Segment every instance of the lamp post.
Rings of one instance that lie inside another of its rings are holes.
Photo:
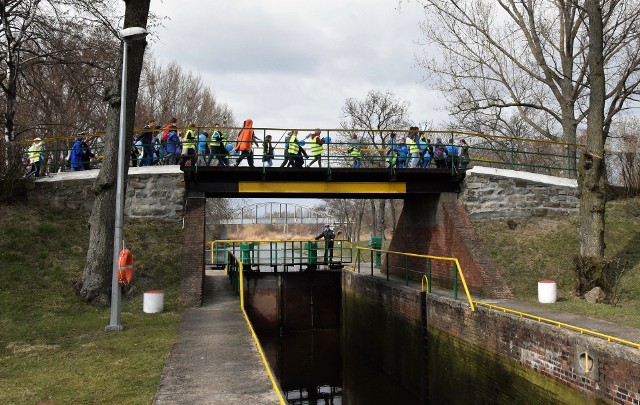
[[[122,239],[123,217],[125,195],[124,191],[125,187],[125,180],[124,176],[126,155],[126,103],[127,93],[126,89],[127,79],[127,64],[128,46],[129,42],[145,38],[148,33],[147,30],[141,27],[130,27],[121,30],[120,34],[123,45],[122,63],[119,130],[117,171],[114,244],[112,276],[111,311],[110,324],[104,329],[107,331],[122,331],[124,328],[120,321],[121,307],[121,292],[117,275],[119,252],[122,247]]]

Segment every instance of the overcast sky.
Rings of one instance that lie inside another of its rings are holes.
[[[248,118],[253,118],[255,127],[304,128],[335,128],[339,126],[341,109],[347,98],[364,99],[369,90],[389,91],[410,103],[410,117],[416,124],[427,120],[440,122],[446,119],[446,112],[435,110],[444,103],[437,93],[428,89],[424,83],[425,71],[417,66],[416,58],[426,50],[417,43],[422,41],[418,25],[424,14],[415,2],[403,1],[400,8],[396,0],[308,0],[304,1],[282,0],[273,1],[243,0],[210,1],[182,0],[165,0],[151,2],[152,13],[168,17],[163,26],[155,29],[151,48],[155,58],[166,64],[175,59],[183,69],[200,75],[219,100],[229,105],[239,123]]]

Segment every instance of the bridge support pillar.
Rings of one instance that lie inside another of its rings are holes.
[[[205,217],[206,198],[195,193],[191,193],[185,200],[184,219],[184,230],[182,244],[181,277],[180,290],[179,298],[189,307],[199,307],[202,303],[202,299],[204,280]]]
[[[458,258],[468,285],[472,293],[497,298],[506,298],[510,296],[510,292],[499,273],[497,268],[484,249],[482,242],[478,236],[463,207],[458,201],[455,192],[429,195],[421,198],[406,199],[389,250],[410,253]],[[432,260],[430,269],[427,260],[414,258],[406,258],[391,255],[386,258],[390,263],[383,263],[381,271],[385,272],[389,268],[389,273],[404,278],[405,267],[412,270],[412,279],[420,280],[421,274],[426,274],[429,270],[443,280],[443,286],[452,289],[456,279],[453,274],[454,269],[451,262]]]

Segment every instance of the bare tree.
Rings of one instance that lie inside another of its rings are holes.
[[[92,189],[96,196],[89,221],[90,235],[88,253],[79,293],[87,301],[106,306],[110,300],[113,240],[115,229],[115,205],[117,169],[119,115],[121,87],[119,78],[121,74],[127,74],[127,121],[124,129],[130,134],[134,127],[135,111],[146,41],[134,41],[129,44],[127,73],[119,72],[113,79],[113,84],[105,99],[109,106],[108,110],[103,165]],[[150,0],[126,0],[124,27],[147,27]],[[124,146],[126,151],[130,151],[132,139],[128,139],[129,144]],[[125,168],[125,185],[127,171]]]
[[[67,64],[91,64],[98,56],[95,50],[103,48],[90,48],[95,42],[85,40],[91,32],[108,27],[104,22],[109,19],[113,20],[114,0],[9,0],[0,2],[0,66],[0,86],[3,96],[5,140],[10,141],[15,139],[16,116],[21,88],[20,84],[28,81],[34,75],[33,68],[38,65]],[[80,56],[86,58],[81,61]]]
[[[454,114],[462,116],[471,111],[497,109],[515,111],[541,135],[551,139],[560,138],[572,144],[576,143],[578,126],[587,118],[587,140],[579,170],[579,182],[581,198],[581,255],[601,258],[604,251],[604,147],[613,118],[637,95],[640,82],[640,5],[638,0],[583,1],[563,0],[520,1],[516,0],[461,2],[450,0],[423,0],[430,24],[423,24],[424,31],[444,55],[443,61],[434,61],[424,66],[441,77],[440,87],[450,95]],[[555,122],[561,129],[561,137],[551,124]],[[570,155],[576,156],[576,148],[572,147]]]
[[[363,143],[362,153],[363,159],[368,165],[376,167],[384,167],[387,150],[387,145],[392,132],[408,128],[410,124],[408,116],[409,102],[397,98],[393,93],[371,90],[362,101],[352,98],[347,99],[342,109],[342,115],[341,127],[345,129],[362,129],[364,133],[360,133],[360,138]],[[372,232],[377,235],[384,236],[384,221],[379,218],[378,213],[384,213],[384,200],[370,200],[370,206],[372,222]]]
[[[363,100],[348,98],[342,108],[341,128],[346,129],[362,129],[359,139],[364,143],[363,158],[370,166],[384,167],[385,150],[392,131],[408,129],[409,123],[408,114],[409,102],[397,98],[393,93],[370,90]]]
[[[185,71],[175,62],[169,63],[166,67],[150,58],[145,65],[141,82],[141,88],[138,112],[141,117],[155,117],[161,122],[176,116],[179,122],[185,123],[191,121],[201,125],[211,125],[215,123],[224,124],[231,124],[234,120],[232,111],[226,104],[218,102],[212,90],[204,85],[201,77]]]
[[[25,65],[31,63],[31,59],[24,58],[25,49],[34,36],[34,31],[39,25],[41,15],[40,0],[30,0],[26,1],[18,0],[9,0],[0,2],[0,27],[1,31],[0,52],[0,59],[4,69],[0,69],[0,86],[5,96],[4,127],[4,135],[6,143],[14,140],[14,123],[18,83],[20,71]]]
[[[510,115],[517,114],[540,135],[549,139],[560,139],[572,144],[576,143],[578,126],[586,119],[589,107],[588,53],[589,35],[586,24],[588,13],[578,2],[572,0],[524,2],[516,0],[461,2],[449,0],[422,0],[429,22],[422,25],[424,32],[438,48],[443,59],[434,58],[422,63],[425,68],[437,74],[440,79],[439,86],[446,93],[453,114],[463,122],[470,117],[478,118],[478,114],[499,115],[508,121]],[[637,28],[640,8],[637,0],[626,1],[609,0],[602,3],[605,8],[602,19],[604,33],[603,55],[607,78],[605,95],[606,105],[605,125],[609,125],[614,116],[625,107],[627,99],[636,95],[640,77],[638,70],[640,63],[640,32]],[[570,155],[576,157],[576,147],[570,148]]]
[[[48,45],[53,50],[69,48],[68,42],[82,44],[81,48],[65,51],[64,61],[56,61],[49,63],[39,63],[22,72],[23,78],[20,87],[21,91],[17,103],[16,118],[20,123],[15,132],[17,138],[21,132],[35,131],[41,136],[51,137],[72,135],[80,132],[98,132],[104,130],[104,119],[107,108],[102,99],[105,92],[114,74],[118,57],[117,39],[102,27],[91,27],[81,26],[75,23],[68,23],[64,33],[60,32],[56,38],[51,38]]]

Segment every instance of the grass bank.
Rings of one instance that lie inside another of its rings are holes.
[[[0,205],[0,404],[36,404],[41,402],[55,404],[149,404],[155,395],[164,362],[176,337],[178,319],[183,309],[177,299],[182,233],[180,225],[149,221],[126,220],[124,237],[134,256],[135,273],[129,296],[122,299],[122,322],[127,329],[118,333],[104,333],[110,318],[109,308],[97,308],[86,304],[74,294],[73,281],[81,277],[87,250],[88,238],[87,220],[78,215],[43,213],[32,208]],[[162,289],[165,293],[165,311],[161,314],[144,314],[142,310],[143,290]]]
[[[515,220],[516,228],[511,230],[505,219],[485,220],[473,221],[489,253],[495,261],[516,299],[533,303],[537,302],[537,281],[543,279],[555,279],[558,284],[558,302],[550,305],[555,309],[602,319],[640,329],[640,198],[608,202],[605,235],[607,257],[628,260],[630,265],[621,278],[621,298],[616,306],[604,304],[590,304],[572,294],[574,288],[573,257],[579,252],[578,225],[578,215],[556,218],[524,218]]]

